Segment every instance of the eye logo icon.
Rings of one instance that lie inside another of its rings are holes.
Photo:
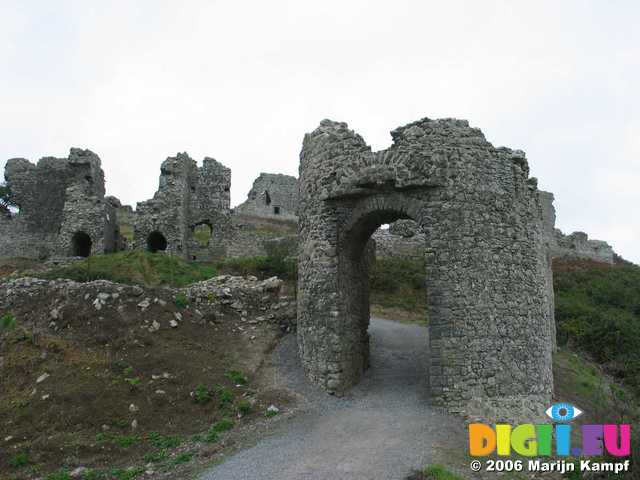
[[[583,413],[580,409],[571,404],[567,403],[556,403],[549,407],[545,412],[548,417],[557,422],[569,422],[573,420],[579,416]]]

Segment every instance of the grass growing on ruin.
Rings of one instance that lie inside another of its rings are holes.
[[[166,286],[180,287],[215,276],[218,272],[215,268],[209,265],[187,262],[177,257],[159,253],[142,252],[136,251],[93,256],[67,267],[57,269],[44,273],[43,277],[51,279],[58,278],[66,278],[81,282],[102,279],[127,284],[137,284],[149,287]]]

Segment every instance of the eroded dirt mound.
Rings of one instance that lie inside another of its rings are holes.
[[[140,478],[181,477],[193,457],[206,457],[225,447],[225,431],[253,418],[264,418],[267,409],[278,395],[259,388],[256,371],[283,331],[293,329],[296,303],[282,291],[282,282],[275,278],[259,281],[254,277],[221,276],[183,288],[146,289],[103,281],[80,283],[66,280],[16,279],[0,283],[0,315],[3,319],[0,335],[0,478],[45,478],[54,470],[65,474],[77,469],[78,478]],[[83,473],[78,467],[93,469]]]

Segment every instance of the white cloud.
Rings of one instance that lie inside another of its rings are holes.
[[[59,2],[4,2],[0,8],[0,168],[8,157],[21,156],[35,160],[44,155],[66,156],[70,146],[89,147],[102,157],[108,192],[131,204],[149,197],[155,192],[161,160],[182,150],[196,159],[211,155],[232,169],[232,204],[241,202],[260,170],[296,174],[302,137],[326,117],[349,122],[376,150],[390,145],[389,130],[424,116],[467,118],[495,144],[524,149],[541,186],[555,193],[560,228],[585,230],[593,237],[608,240],[623,255],[640,263],[640,246],[634,244],[640,229],[634,206],[640,204],[640,194],[635,192],[640,151],[638,139],[640,31],[635,26],[640,15],[638,2],[473,2],[277,1],[268,2],[173,1]]]

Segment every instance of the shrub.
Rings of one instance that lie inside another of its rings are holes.
[[[207,387],[203,385],[198,385],[194,391],[194,398],[197,403],[205,403],[211,400],[211,394]]]
[[[228,404],[232,404],[234,400],[235,396],[231,390],[218,384],[215,388],[216,394],[219,400],[222,405]]]
[[[178,293],[175,298],[174,302],[177,308],[181,308],[182,309],[186,308],[189,304],[189,300],[188,299],[184,293]]]

